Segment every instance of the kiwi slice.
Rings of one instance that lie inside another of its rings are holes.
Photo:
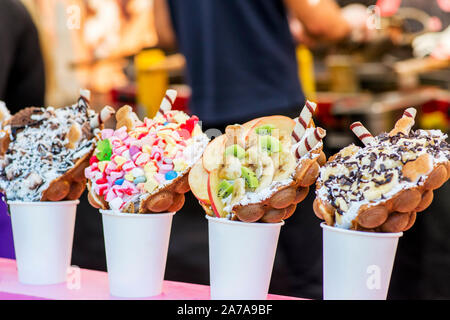
[[[258,135],[271,135],[273,129],[275,129],[275,126],[270,124],[265,124],[267,125],[262,125],[256,128],[255,131]]]
[[[222,180],[219,185],[218,190],[218,196],[223,199],[228,197],[233,191],[233,186],[230,182],[226,180]]]
[[[244,166],[241,167],[242,177],[245,181],[247,187],[251,189],[254,189],[258,187],[259,186],[259,182],[257,178],[255,173],[250,169]]]
[[[280,141],[276,138],[271,136],[261,136],[258,141],[259,143],[260,150],[267,152],[270,155],[277,152],[281,152],[281,145]]]
[[[245,156],[245,150],[240,146],[236,144],[230,146],[225,149],[225,156],[231,155],[238,158],[239,159],[243,159]]]

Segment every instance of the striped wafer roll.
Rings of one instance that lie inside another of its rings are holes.
[[[87,109],[89,108],[90,97],[91,95],[89,90],[85,89],[81,89],[80,92],[80,96],[78,100],[78,106],[81,106]]]
[[[363,126],[361,122],[357,121],[350,125],[350,128],[354,133],[362,142],[365,146],[368,146],[372,144],[375,140],[371,133]]]
[[[417,112],[415,108],[409,108],[405,110],[403,114],[403,117],[409,117],[414,119],[416,115]]]
[[[163,114],[171,110],[174,104],[175,100],[177,96],[177,91],[175,90],[170,89],[168,90],[167,90],[165,95],[161,103],[159,111],[162,115]]]
[[[397,121],[394,127],[388,135],[393,136],[399,133],[404,133],[402,134],[408,135],[411,129],[414,125],[415,123],[415,119],[414,121],[417,112],[415,108],[409,108],[404,111],[402,118],[401,118]]]
[[[91,94],[90,90],[84,89],[80,89],[80,97],[84,99],[88,102],[90,101]]]
[[[100,112],[99,114],[94,117],[90,119],[90,124],[91,128],[97,128],[102,124],[108,120],[113,114],[114,116],[115,111],[112,107],[108,106],[105,106]],[[84,106],[87,109],[89,109],[89,104],[91,96],[91,94],[90,90],[85,89],[81,89],[80,92],[80,97],[78,101],[78,105]]]
[[[296,124],[293,131],[292,136],[295,141],[296,142],[300,141],[304,134],[306,129],[307,128],[316,109],[317,105],[316,103],[307,100],[298,118],[297,118],[293,120],[297,123]]]
[[[296,157],[299,158],[306,154],[310,151],[324,138],[326,134],[326,130],[322,128],[318,127],[317,127],[306,136],[303,138],[298,147],[296,151]]]
[[[111,107],[109,106],[105,106],[100,112],[99,114],[90,120],[91,129],[92,128],[97,128],[103,123],[104,123],[115,114],[115,110]]]

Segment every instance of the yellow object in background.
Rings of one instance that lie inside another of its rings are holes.
[[[298,65],[299,70],[298,71],[300,80],[305,98],[312,101],[316,101],[316,92],[314,72],[314,63],[313,56],[310,50],[304,45],[301,44],[296,47],[296,54]]]
[[[427,129],[439,129],[444,132],[448,132],[446,131],[450,129],[449,128],[446,116],[443,112],[439,111],[436,111],[428,113],[424,113],[420,119],[420,128]]]
[[[145,49],[135,56],[135,63],[137,86],[137,105],[139,109],[140,116],[146,116],[152,118],[156,115],[169,84],[169,79],[167,69],[158,67],[163,64],[166,59],[164,52],[159,49]]]

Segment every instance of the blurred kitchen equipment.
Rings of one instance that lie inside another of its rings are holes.
[[[143,116],[151,117],[155,116],[159,108],[162,99],[169,85],[169,71],[183,68],[185,64],[185,60],[183,56],[179,54],[172,55],[167,57],[162,50],[154,48],[144,50],[135,57],[135,63],[137,86],[137,104],[138,112]]]
[[[358,80],[356,74],[355,68],[355,64],[351,56],[345,55],[329,55],[326,60],[326,64],[328,69],[330,80],[330,90],[334,92],[345,93],[353,93],[359,91]]]

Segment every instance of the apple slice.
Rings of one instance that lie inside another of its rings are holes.
[[[209,176],[207,184],[208,194],[211,206],[216,216],[220,218],[226,217],[228,213],[224,211],[224,204],[219,196],[219,185],[221,180],[219,177],[219,171],[220,170],[216,169],[209,173]]]
[[[284,131],[285,135],[290,136],[295,126],[295,121],[289,117],[277,115],[275,116],[269,116],[261,118],[253,124],[252,128],[248,132],[246,136],[246,141],[250,140],[249,139],[250,135],[256,134],[256,128],[263,126],[270,125],[280,130],[280,131]]]
[[[195,197],[200,201],[205,204],[209,205],[210,203],[208,193],[207,184],[204,182],[208,180],[208,173],[203,167],[202,162],[200,159],[191,169],[189,173],[188,180],[191,190]]]
[[[244,126],[246,128],[252,128],[254,125],[256,123],[262,119],[262,116],[261,118],[257,118],[249,121],[241,125]]]
[[[222,135],[217,137],[208,144],[204,151],[202,159],[203,167],[207,172],[210,172],[219,168],[219,167],[223,162],[223,155],[225,148],[226,135]]]

